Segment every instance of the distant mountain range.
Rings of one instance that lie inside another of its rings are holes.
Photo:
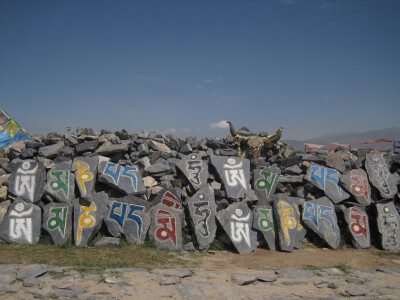
[[[281,141],[290,145],[296,149],[304,151],[304,143],[318,144],[321,145],[332,143],[349,144],[359,142],[372,141],[384,138],[392,140],[400,140],[400,127],[393,126],[393,127],[382,129],[363,132],[354,132],[356,131],[349,132],[333,133],[325,135],[320,137],[307,140],[283,140]],[[387,149],[393,146],[388,143],[383,143],[381,144],[357,145],[358,149],[366,148],[383,149]]]

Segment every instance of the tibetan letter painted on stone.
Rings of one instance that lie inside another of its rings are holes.
[[[98,164],[98,157],[78,157],[73,160],[72,170],[75,171],[75,180],[79,190],[80,194],[83,199],[90,200],[93,192],[96,181],[96,177]]]
[[[196,191],[203,187],[207,184],[208,172],[208,164],[203,160],[201,158],[198,153],[193,153],[180,160],[176,165],[182,172],[186,177],[188,181],[191,185]]]
[[[56,245],[60,245],[65,243],[71,240],[72,234],[72,216],[73,206],[68,204],[54,203],[50,203],[43,207],[43,221],[42,226],[50,235],[53,241]]]
[[[247,195],[251,192],[250,181],[250,161],[247,159],[234,158],[234,157],[217,156],[213,155],[215,156],[211,156],[211,162],[217,171],[218,174],[222,181],[228,197],[234,199],[244,198],[247,193]]]
[[[337,218],[334,206],[331,200],[326,197],[310,201],[306,201],[303,205],[302,219],[305,225],[312,230],[333,249],[337,248],[340,242],[340,232],[339,228],[337,224]]]
[[[346,171],[340,179],[340,181],[344,188],[353,195],[357,202],[365,206],[370,205],[371,201],[371,188],[369,184],[367,174],[364,170],[360,169],[355,169],[350,171]]]
[[[253,224],[253,228],[261,232],[270,250],[276,250],[276,244],[277,240],[276,239],[275,226],[273,214],[273,210],[272,206],[268,205],[259,205],[254,207],[253,211],[254,219]]]
[[[11,243],[24,244],[22,243],[34,244],[38,243],[40,235],[41,227],[41,209],[37,206],[31,203],[25,202],[21,198],[17,198],[11,205],[7,214],[1,224],[0,237],[7,242]]]
[[[174,250],[182,250],[182,233],[183,211],[181,210],[170,208],[161,203],[160,203],[152,208],[151,214],[150,237],[154,241],[157,248],[160,248]]]
[[[215,237],[217,227],[215,218],[216,216],[216,205],[214,195],[214,191],[211,186],[207,185],[198,191],[188,202],[188,207],[196,237],[199,244],[199,249],[202,250],[207,249],[214,239]]]
[[[154,206],[161,203],[162,204],[169,208],[171,208],[181,210],[183,209],[181,199],[177,196],[173,190],[167,189],[165,189],[153,200],[152,205]]]
[[[378,214],[377,223],[379,231],[381,235],[381,245],[384,250],[400,250],[400,216],[393,202],[389,202],[385,203],[377,203],[376,206]]]
[[[106,183],[112,187],[113,187],[128,195],[142,194],[146,191],[142,177],[139,168],[136,166],[124,166],[110,162],[103,161],[99,165],[99,181]]]
[[[149,213],[150,203],[142,199],[132,196],[127,196],[121,199],[112,199],[109,204],[109,208],[105,220],[107,226],[110,233],[115,237],[120,237],[122,232],[125,236],[129,244],[132,243],[139,245],[143,244],[150,225],[150,211]]]
[[[299,207],[300,203],[300,199],[293,197],[289,197],[284,194],[277,194],[273,196],[274,201],[273,205],[274,211],[273,209],[276,222],[276,232],[278,232],[279,244],[281,250],[291,252],[295,248],[301,248],[303,240],[305,236],[306,232],[305,228],[302,225],[300,219],[300,212]]]
[[[73,196],[74,198],[75,186],[74,177],[71,171],[71,163],[64,162],[58,165],[50,170],[47,174],[47,182],[46,189],[47,193],[51,195],[55,199],[59,202],[71,203]]]
[[[340,187],[339,182],[341,175],[337,170],[328,168],[315,164],[311,164],[307,171],[307,176],[306,174],[305,179],[312,183],[315,186],[325,192],[326,196],[328,196],[334,203],[338,203],[348,198],[351,196],[347,193]]]
[[[9,181],[9,191],[13,194],[29,202],[34,203],[40,200],[44,192],[45,186],[45,175],[46,173],[44,165],[40,162],[27,160],[16,164],[16,171],[12,172]]]
[[[378,189],[382,198],[386,199],[390,199],[394,197],[397,192],[397,186],[394,177],[390,172],[384,158],[382,153],[375,152],[371,152],[366,155],[365,167],[368,174],[369,179],[372,185]]]
[[[227,235],[228,235],[239,254],[244,253],[249,253],[255,250],[257,246],[257,232],[252,229],[253,219],[253,215],[252,211],[248,208],[247,204],[243,202],[238,202],[230,205],[225,209],[217,212],[217,218]]]
[[[349,207],[344,210],[344,216],[348,226],[348,230],[352,237],[352,243],[356,249],[362,249],[371,247],[370,235],[370,231],[368,221],[368,216],[364,207],[359,207],[353,206],[355,207]]]
[[[88,242],[93,238],[100,228],[107,208],[108,197],[106,193],[102,192],[103,193],[93,194],[92,200],[89,205],[79,199],[73,199],[74,207],[74,241],[76,246],[82,247],[86,247]]]
[[[276,188],[280,171],[276,170],[262,170],[258,169],[254,171],[254,191],[258,199],[258,205],[269,204],[271,196],[275,193]]]

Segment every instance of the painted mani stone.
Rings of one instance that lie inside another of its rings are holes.
[[[115,237],[120,237],[122,233],[129,243],[140,245],[144,243],[150,224],[150,203],[142,199],[132,196],[127,196],[121,199],[110,199],[105,219],[105,222],[110,233]]]
[[[67,203],[71,203],[71,202],[74,197],[75,190],[75,186],[74,177],[71,171],[71,163],[65,162],[57,165],[53,168],[48,171],[47,175],[47,179],[46,192],[59,202]]]
[[[49,203],[43,207],[43,221],[42,226],[50,235],[55,245],[59,245],[63,244],[71,240],[72,236],[72,216],[73,208],[72,204],[60,203]]]
[[[302,220],[305,225],[314,232],[332,248],[335,249],[339,246],[340,242],[340,231],[337,222],[337,218],[334,205],[330,199],[326,197],[323,197],[318,199],[304,202],[302,205]]]
[[[370,230],[368,222],[368,216],[364,207],[352,206],[354,207],[349,207],[344,210],[344,217],[346,221],[347,225],[348,232],[350,232],[352,239],[352,243],[355,248],[360,249],[370,248],[371,246],[370,234]]]
[[[203,187],[207,184],[208,172],[208,163],[201,159],[200,155],[196,153],[192,153],[179,161],[176,165],[182,172],[185,176],[190,184],[196,191]]]
[[[235,157],[217,156],[213,155],[211,158],[211,162],[217,171],[218,175],[222,180],[228,198],[236,199],[243,198],[247,195],[251,193],[250,180],[250,161],[247,159],[233,158]]]
[[[39,241],[41,230],[41,209],[36,205],[25,201],[21,198],[17,198],[11,205],[1,225],[0,233],[0,237],[8,243],[25,244],[23,243],[31,244],[35,244]]]
[[[202,250],[208,249],[209,246],[215,238],[217,226],[216,225],[216,205],[214,196],[214,192],[213,188],[209,184],[198,191],[194,196],[189,199],[188,203],[188,207],[191,219],[196,237],[199,244],[199,249]]]
[[[86,200],[90,200],[95,187],[98,164],[99,159],[96,155],[95,157],[79,157],[75,158],[72,165],[72,169],[75,173],[75,178],[76,184],[80,192],[81,198]]]
[[[381,245],[384,250],[400,250],[400,216],[393,202],[388,202],[386,203],[377,203],[376,205],[378,216],[377,221],[378,229],[381,235]]]
[[[99,165],[99,181],[103,182],[120,191],[128,195],[143,194],[146,190],[140,171],[138,166],[124,166],[110,162],[102,161]]]
[[[150,238],[154,241],[156,247],[159,248],[173,250],[182,250],[182,239],[183,217],[183,210],[176,209],[169,207],[162,203],[159,203],[152,208],[151,213],[151,223],[149,233]]]
[[[73,199],[74,211],[74,241],[76,246],[83,247],[87,247],[87,243],[94,237],[100,228],[106,212],[107,208],[108,196],[105,192],[100,192],[102,193],[93,194],[90,204],[88,204],[84,201],[80,199]]]
[[[300,218],[300,212],[299,207],[300,203],[300,199],[295,197],[289,197],[284,194],[275,194],[273,197],[273,209],[274,215],[276,222],[276,232],[278,233],[278,237],[279,245],[281,250],[291,252],[295,248],[302,248],[302,243],[304,239],[306,233],[306,229],[302,225]]]
[[[340,172],[334,169],[332,169],[315,164],[312,163],[308,169],[306,174],[305,179],[321,190],[324,191],[326,196],[327,196],[336,204],[350,197],[350,195],[341,188],[339,184],[340,177],[342,176]]]
[[[275,193],[276,188],[278,181],[279,176],[281,171],[270,168],[271,169],[265,170],[256,169],[254,172],[254,192],[258,199],[258,204],[261,205],[265,204],[269,204],[271,196]]]
[[[345,189],[355,198],[357,202],[365,206],[371,205],[371,188],[368,181],[368,177],[366,172],[362,169],[353,169],[355,170],[346,171],[340,179],[340,182]]]
[[[183,210],[182,203],[181,199],[180,199],[172,189],[164,189],[152,202],[152,206],[154,206],[161,203],[167,207],[180,210]]]
[[[34,203],[38,202],[41,198],[44,192],[45,186],[45,178],[46,171],[44,165],[40,162],[35,161],[31,160],[27,160],[16,163],[16,171],[12,172],[9,181],[9,191],[18,197],[20,197],[24,200],[29,202]]]
[[[257,232],[252,229],[253,219],[253,214],[245,202],[237,202],[230,205],[225,209],[218,211],[216,216],[219,222],[235,247],[239,254],[245,253],[249,253],[253,251],[257,248]]]
[[[365,167],[368,174],[369,180],[372,185],[378,189],[380,194],[382,198],[386,199],[390,199],[394,197],[398,191],[397,188],[396,181],[393,176],[390,172],[384,158],[382,153],[376,152],[371,152],[366,155]]]
[[[271,205],[258,205],[253,208],[254,221],[253,219],[253,228],[257,230],[262,233],[263,237],[267,244],[270,250],[276,250],[276,244],[277,242],[275,228],[275,224],[273,214],[273,209]]]

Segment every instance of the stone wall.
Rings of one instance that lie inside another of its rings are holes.
[[[321,151],[310,154],[299,152],[285,144],[270,145],[262,150],[256,166],[247,158],[239,158],[234,138],[197,140],[193,138],[182,138],[150,132],[129,135],[125,130],[113,133],[103,130],[100,135],[95,135],[92,130],[84,130],[80,136],[51,134],[46,137],[34,136],[28,141],[16,144],[2,153],[0,173],[0,238],[7,243],[37,243],[42,234],[49,235],[55,244],[59,245],[72,241],[76,246],[83,247],[101,231],[103,235],[116,238],[125,238],[127,242],[142,245],[147,237],[154,242],[155,247],[177,250],[207,250],[215,239],[228,244],[239,253],[249,253],[260,247],[284,251],[301,248],[306,240],[322,247],[337,248],[343,241],[357,248],[368,248],[372,246],[389,250],[400,250],[400,216],[397,209],[400,162],[399,156],[392,157],[376,152],[360,152],[338,149],[334,152]]]

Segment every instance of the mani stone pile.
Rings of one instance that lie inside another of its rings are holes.
[[[129,134],[124,130],[113,133],[103,130],[98,136],[90,129],[84,129],[79,136],[50,133],[47,137],[33,136],[30,140],[16,144],[2,153],[0,173],[0,238],[7,243],[38,243],[42,234],[50,236],[56,245],[72,242],[79,247],[86,247],[99,232],[111,243],[119,244],[119,238],[125,238],[128,243],[142,245],[148,237],[156,247],[174,250],[207,251],[215,239],[232,247],[239,253],[250,253],[258,247],[286,251],[301,248],[306,241],[323,247],[337,248],[342,241],[358,248],[378,247],[387,250],[400,250],[400,216],[398,211],[399,197],[398,191],[400,166],[400,156],[389,156],[378,152],[352,151],[341,147],[334,152],[321,151],[310,154],[297,151],[288,145],[279,143],[267,145],[257,153],[256,165],[253,157],[239,157],[237,141],[230,135],[225,139],[212,139],[180,138],[151,131],[138,134]],[[245,127],[238,133],[250,133]]]

